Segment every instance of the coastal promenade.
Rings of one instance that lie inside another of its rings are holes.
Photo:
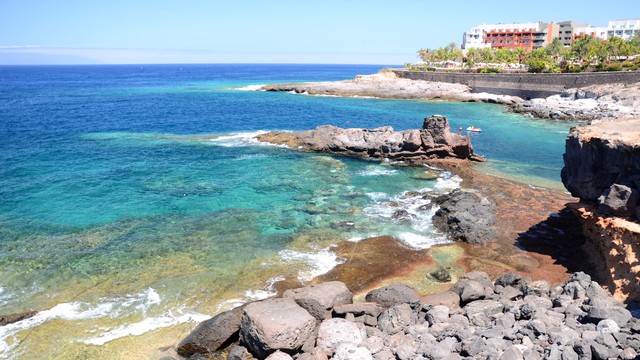
[[[619,72],[576,73],[554,74],[509,73],[489,74],[454,72],[421,72],[402,69],[394,69],[393,72],[400,78],[415,80],[460,84],[469,86],[473,93],[489,93],[499,95],[517,96],[524,99],[543,98],[561,93],[565,90],[573,88],[581,88],[594,85],[603,85],[616,83],[621,84],[631,84],[640,82],[640,71]]]

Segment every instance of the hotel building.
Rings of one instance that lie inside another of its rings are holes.
[[[465,49],[490,47],[496,49],[500,49],[504,48],[509,49],[522,48],[528,52],[534,49],[542,47],[549,43],[553,38],[558,36],[559,26],[557,23],[530,22],[526,23],[503,24],[489,25],[485,24],[476,26],[464,33],[462,48]]]

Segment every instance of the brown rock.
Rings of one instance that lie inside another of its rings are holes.
[[[353,298],[352,294],[343,282],[337,281],[332,281],[314,285],[301,288],[288,290],[283,293],[284,298],[292,298],[299,305],[309,312],[314,317],[319,320],[330,318],[332,309],[337,305],[350,304]]]
[[[208,320],[202,322],[184,339],[179,343],[177,353],[184,357],[189,357],[196,353],[203,354],[210,354],[222,348],[226,347],[238,339],[241,324],[242,308],[240,307],[221,313]]]

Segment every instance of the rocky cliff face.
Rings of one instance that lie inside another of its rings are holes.
[[[639,217],[640,213],[640,119],[626,119],[599,123],[589,126],[573,129],[566,142],[565,165],[562,171],[562,181],[571,194],[581,199],[581,204],[571,206],[582,223],[586,239],[585,250],[592,255],[595,275],[620,299],[640,301],[640,266],[638,262],[640,235]]]
[[[453,157],[455,158],[481,160],[473,155],[473,151],[468,136],[451,133],[448,119],[441,115],[434,115],[424,119],[422,129],[409,130],[396,132],[391,126],[385,126],[373,129],[365,129],[355,128],[345,129],[329,125],[321,126],[313,130],[298,132],[272,132],[256,137],[260,141],[281,144],[322,152],[340,154],[365,158],[383,158],[414,163],[429,159]]]

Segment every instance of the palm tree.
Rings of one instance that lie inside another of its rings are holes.
[[[556,60],[560,58],[564,51],[564,48],[558,37],[555,37],[546,47],[548,53]]]

